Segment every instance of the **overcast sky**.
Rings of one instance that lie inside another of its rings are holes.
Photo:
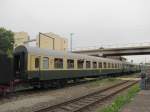
[[[73,38],[73,48],[79,47],[92,46],[100,46],[103,44],[107,45],[108,44],[122,44],[133,43],[150,42],[150,0],[0,0],[0,27],[4,27],[11,30],[16,32],[23,31],[28,32],[32,39],[39,33],[37,32],[52,32],[60,35],[69,39],[70,33],[74,33]],[[134,57],[130,57],[129,59],[133,58],[137,62],[145,61],[149,61],[150,56],[138,56]]]

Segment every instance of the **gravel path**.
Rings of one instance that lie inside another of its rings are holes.
[[[106,81],[101,83],[97,82],[93,82],[89,84],[89,83],[64,88],[55,90],[50,90],[42,92],[40,92],[29,95],[24,96],[22,95],[15,98],[13,98],[9,100],[4,103],[3,104],[0,100],[0,112],[33,112],[31,111],[45,106],[51,105],[68,100],[73,98],[78,97],[82,95],[84,95],[101,88],[101,89],[109,86],[113,84],[121,82],[121,80],[117,80],[115,81]]]

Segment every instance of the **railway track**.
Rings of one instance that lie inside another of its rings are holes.
[[[137,83],[139,81],[125,81],[123,82],[122,82],[118,84],[112,86],[98,91],[96,91],[87,95],[79,97],[79,98],[74,99],[61,103],[54,105],[44,108],[38,109],[40,110],[36,110],[33,112],[82,112],[80,111],[84,110],[89,107],[99,102],[101,102],[109,98],[126,89]]]

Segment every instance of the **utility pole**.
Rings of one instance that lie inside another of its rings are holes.
[[[74,34],[75,33],[70,33],[70,49],[72,53],[72,37]]]

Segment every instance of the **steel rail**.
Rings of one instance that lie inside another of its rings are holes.
[[[82,110],[86,109],[88,107],[93,105],[98,102],[103,101],[108,98],[115,95],[116,94],[124,90],[137,83],[139,81],[130,82],[132,81],[126,81],[122,82],[118,84],[116,84],[112,86],[99,90],[83,96],[67,101],[57,104],[44,108],[38,109],[39,110],[34,110],[34,112],[61,112],[59,111],[66,112],[80,112]],[[116,87],[117,89],[117,87],[121,87],[117,90],[113,92],[110,94],[107,95],[101,94],[106,92],[114,89],[114,91]],[[121,86],[123,86],[122,88]],[[125,85],[126,84],[128,85]]]

